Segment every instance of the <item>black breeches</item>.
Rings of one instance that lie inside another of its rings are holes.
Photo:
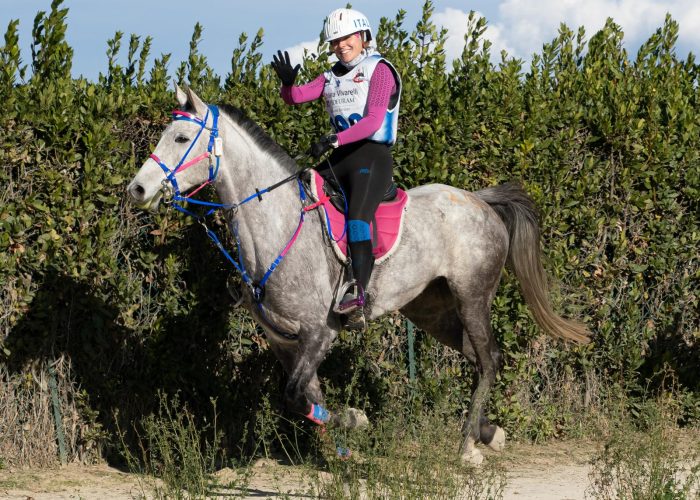
[[[371,236],[368,229],[376,210],[390,186],[392,181],[393,160],[388,146],[365,140],[339,147],[331,153],[329,160],[318,165],[317,170],[325,179],[337,181],[345,194],[348,206],[347,218],[348,226],[348,238],[353,267],[354,277],[366,288],[371,272],[373,260]]]

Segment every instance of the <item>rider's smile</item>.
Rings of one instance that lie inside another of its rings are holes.
[[[352,61],[360,55],[364,47],[362,36],[359,32],[334,40],[330,42],[334,53],[339,60],[346,63]]]

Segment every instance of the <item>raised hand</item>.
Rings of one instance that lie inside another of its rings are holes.
[[[289,54],[286,50],[283,55],[279,49],[277,55],[273,55],[273,61],[271,62],[271,66],[277,74],[284,86],[289,86],[293,85],[301,66],[299,63],[294,67],[291,66]]]

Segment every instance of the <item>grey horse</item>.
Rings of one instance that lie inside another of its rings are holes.
[[[520,186],[510,183],[473,192],[435,183],[410,189],[400,244],[391,256],[375,268],[368,286],[367,319],[397,310],[440,342],[461,352],[476,366],[478,376],[463,429],[461,456],[465,462],[480,463],[483,457],[475,445],[480,442],[500,451],[506,442],[503,430],[486,419],[484,409],[502,359],[490,326],[490,310],[504,266],[508,263],[517,277],[537,324],[551,336],[579,343],[588,342],[590,334],[583,324],[555,315],[548,299],[548,287],[540,256],[540,235],[534,204]],[[174,120],[163,133],[152,156],[143,165],[127,188],[131,200],[140,208],[153,210],[176,191],[184,193],[210,181],[226,211],[227,223],[238,241],[241,265],[252,282],[264,276],[299,226],[301,209],[307,201],[300,200],[298,182],[288,182],[259,197],[258,190],[289,177],[299,170],[295,161],[253,121],[231,106],[209,107],[192,90],[175,88],[181,116],[196,116],[195,120]],[[318,422],[349,427],[367,424],[363,411],[350,408],[322,414],[320,422],[313,412],[322,407],[324,398],[316,371],[342,327],[340,316],[333,312],[335,293],[344,281],[344,268],[329,244],[321,216],[309,211],[294,244],[265,283],[264,295],[256,296],[254,288],[246,289],[245,302],[253,317],[264,327],[270,346],[288,374],[284,397],[288,409]],[[185,158],[195,158],[169,176]],[[249,197],[254,202],[239,204]]]

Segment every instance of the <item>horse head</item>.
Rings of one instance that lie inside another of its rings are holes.
[[[176,94],[179,107],[173,111],[173,121],[165,130],[152,154],[142,165],[133,180],[127,187],[128,196],[139,208],[156,211],[161,201],[176,200],[184,193],[197,186],[201,187],[213,181],[218,171],[218,155],[220,155],[221,145],[218,135],[218,109],[212,106],[208,106],[189,88],[184,90],[176,85]]]

